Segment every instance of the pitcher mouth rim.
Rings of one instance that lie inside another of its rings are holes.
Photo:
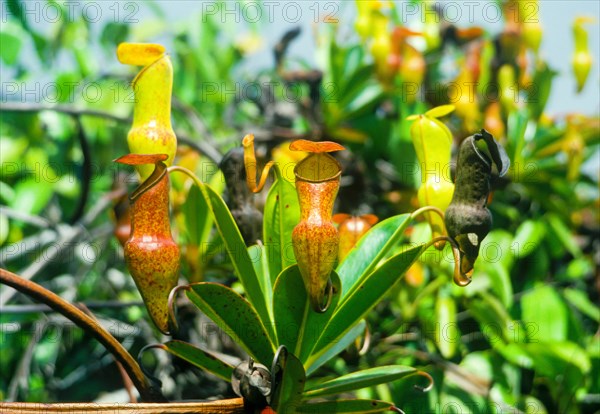
[[[299,181],[303,181],[313,183],[323,183],[331,181],[333,181],[340,178],[341,174],[340,170],[338,173],[328,178],[320,180],[314,180],[300,176],[295,171],[295,176],[298,182]]]
[[[332,156],[327,153],[313,153],[308,156],[296,164],[294,168],[294,173],[296,180],[298,180],[313,183],[322,183],[332,181],[340,178],[342,172],[342,168],[339,162],[336,158]],[[329,177],[322,179],[312,179],[304,177],[299,174],[297,170],[300,165],[313,155],[317,154],[323,154],[327,156],[334,161],[338,169],[338,171],[334,174]]]

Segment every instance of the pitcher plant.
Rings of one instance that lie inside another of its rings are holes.
[[[168,298],[170,292],[178,282],[180,249],[173,239],[171,233],[169,211],[169,179],[164,161],[168,160],[166,154],[145,155],[141,154],[128,154],[117,159],[116,162],[136,166],[148,164],[154,164],[153,173],[130,195],[131,211],[131,233],[124,246],[124,254],[126,263],[152,319],[157,328],[165,334],[169,332],[168,321]]]
[[[310,154],[297,164],[294,170],[296,181],[296,188],[300,205],[301,215],[301,221],[294,229],[292,235],[294,253],[313,309],[318,312],[324,312],[328,307],[332,286],[329,280],[329,276],[335,264],[338,253],[339,239],[339,234],[332,220],[332,213],[340,182],[341,167],[337,160],[327,153],[346,149],[342,146],[333,142],[314,142],[303,140],[296,140],[289,146],[292,151],[305,151]]]

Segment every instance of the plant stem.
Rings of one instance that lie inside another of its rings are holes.
[[[242,414],[246,412],[244,406],[242,398],[236,398],[232,399],[206,402],[166,403],[126,403],[122,404],[108,403],[56,403],[52,404],[36,403],[28,403],[18,402],[14,403],[0,402],[0,412],[10,412],[22,414],[45,414],[58,413],[81,414],[96,413],[119,414],[156,414],[161,413],[184,414]]]
[[[10,286],[23,293],[49,306],[56,311],[60,313],[97,339],[124,367],[144,401],[165,401],[159,390],[152,387],[144,375],[141,369],[134,358],[128,352],[113,336],[94,320],[79,309],[52,292],[35,283],[22,278],[15,274],[0,268],[0,283]]]
[[[2,314],[17,314],[40,313],[50,313],[55,312],[53,309],[45,305],[39,304],[25,304],[21,305],[2,305]],[[143,301],[119,301],[115,300],[113,301],[100,301],[80,302],[86,307],[90,309],[116,309],[132,307],[139,307],[144,306]]]
[[[415,218],[423,213],[428,212],[433,212],[437,214],[444,220],[445,216],[443,211],[440,209],[434,206],[424,206],[414,211],[411,215],[411,219],[415,219]]]

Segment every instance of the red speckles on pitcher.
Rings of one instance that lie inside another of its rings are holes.
[[[333,205],[338,192],[341,173],[341,168],[337,160],[327,153],[345,149],[341,145],[331,142],[314,142],[303,140],[297,140],[290,145],[291,150],[311,153],[296,165],[294,171],[296,179],[296,188],[299,200],[301,213],[301,220],[292,233],[293,248],[309,299],[314,310],[318,312],[324,312],[328,307],[326,295],[329,277],[337,259],[339,242],[339,234],[332,220]]]

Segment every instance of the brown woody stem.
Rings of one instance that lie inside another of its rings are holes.
[[[64,413],[73,414],[105,413],[108,414],[157,414],[161,413],[184,414],[200,413],[201,414],[241,414],[245,412],[242,398],[231,399],[208,402],[163,403],[131,403],[127,404],[103,403],[56,403],[52,404],[36,403],[10,402],[0,402],[0,413],[39,414]]]
[[[56,311],[60,313],[90,334],[102,344],[123,366],[144,401],[166,401],[161,393],[150,385],[136,361],[122,345],[107,331],[93,319],[75,306],[60,297],[54,293],[33,282],[26,280],[11,272],[0,268],[0,283],[10,286],[19,291],[47,305]],[[0,409],[4,406],[0,404]]]

